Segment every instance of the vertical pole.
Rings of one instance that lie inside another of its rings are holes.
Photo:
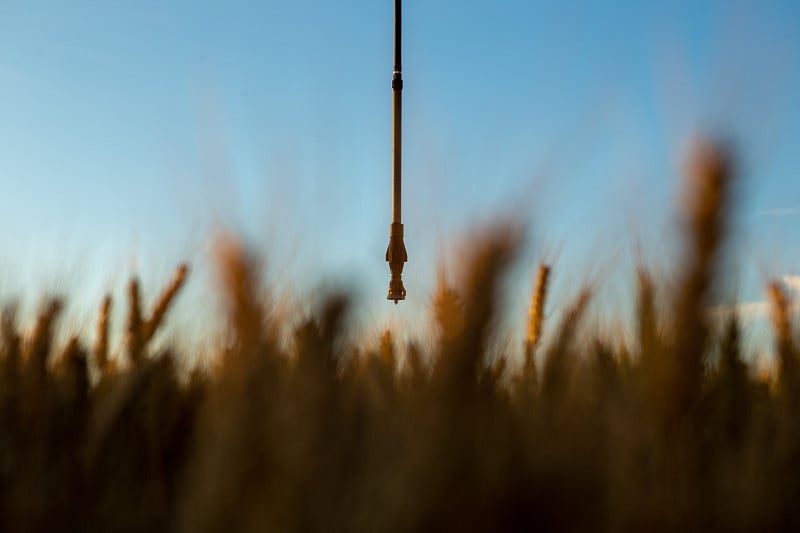
[[[402,37],[401,14],[401,0],[395,0],[394,57],[394,66],[392,80],[392,107],[393,111],[392,128],[392,220],[390,232],[390,239],[386,254],[386,260],[389,264],[391,275],[387,299],[393,300],[396,305],[399,300],[405,300],[406,292],[402,280],[402,271],[407,258],[407,254],[404,244],[401,206],[402,176],[401,170],[402,138],[402,94],[403,86],[401,62],[401,41]]]
[[[392,198],[393,202],[392,217],[392,223],[401,223],[402,159],[402,93],[403,87],[401,57],[402,24],[401,9],[401,0],[395,0],[394,67],[392,81],[393,132],[392,139],[392,158],[393,164],[392,168],[393,190]]]

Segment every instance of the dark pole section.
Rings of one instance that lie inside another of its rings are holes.
[[[395,0],[395,35],[394,58],[394,72],[399,74],[402,70],[401,63],[401,51],[402,29],[401,4],[401,0]]]
[[[401,0],[395,0],[395,32],[394,65],[392,84],[393,131],[392,138],[392,153],[393,165],[392,170],[393,190],[392,223],[401,223],[402,181],[402,94],[403,86],[401,60],[401,43],[402,35],[401,12]]]
[[[403,232],[403,225],[401,221],[401,208],[402,174],[401,170],[402,136],[402,95],[403,85],[401,65],[401,0],[395,0],[395,33],[394,66],[392,81],[393,130],[392,135],[392,220],[390,232],[390,239],[386,254],[386,260],[389,264],[391,277],[387,299],[393,300],[396,305],[399,300],[405,300],[406,292],[402,280],[402,271],[407,258],[407,253],[404,245]]]

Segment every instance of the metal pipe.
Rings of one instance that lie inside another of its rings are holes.
[[[392,80],[392,101],[393,115],[392,146],[392,222],[390,228],[390,239],[386,254],[386,260],[389,264],[391,276],[387,298],[397,304],[399,300],[405,300],[406,292],[402,280],[402,272],[404,263],[408,260],[403,238],[404,230],[401,220],[402,184],[402,94],[403,86],[401,62],[401,42],[402,36],[401,13],[401,0],[395,0],[394,65]]]
[[[392,223],[401,223],[402,159],[402,93],[403,87],[401,57],[402,21],[401,20],[401,0],[395,0],[395,31],[394,54],[394,67],[392,81],[393,132],[392,139],[392,157],[393,163],[392,170],[393,186]]]

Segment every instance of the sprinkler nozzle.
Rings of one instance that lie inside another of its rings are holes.
[[[396,222],[391,224],[391,228],[389,244],[386,253],[386,260],[389,264],[391,275],[387,299],[393,300],[396,305],[399,300],[404,300],[406,295],[406,291],[403,284],[402,277],[402,272],[404,264],[407,260],[407,254],[403,237],[403,224]]]

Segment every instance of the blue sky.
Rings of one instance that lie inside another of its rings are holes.
[[[405,275],[410,300],[397,308],[384,300],[389,271],[383,259],[390,221],[392,2],[375,0],[324,2],[307,0],[246,2],[48,2],[0,0],[0,228],[0,297],[73,288],[94,305],[103,289],[118,289],[132,271],[141,272],[147,286],[163,283],[176,262],[186,257],[202,272],[208,262],[208,237],[220,226],[231,228],[265,251],[274,282],[304,292],[326,277],[356,286],[366,310],[375,321],[416,319],[435,281],[436,259],[457,248],[468,230],[498,215],[521,215],[531,230],[520,273],[526,293],[535,260],[557,256],[564,293],[583,275],[626,271],[635,241],[655,260],[668,254],[679,183],[680,157],[692,136],[706,130],[721,130],[740,144],[745,171],[735,223],[744,299],[759,299],[763,277],[800,274],[800,98],[800,9],[798,2],[637,2],[603,2],[406,0],[404,7],[404,218],[409,259]],[[606,302],[612,302],[628,278],[608,276]]]

